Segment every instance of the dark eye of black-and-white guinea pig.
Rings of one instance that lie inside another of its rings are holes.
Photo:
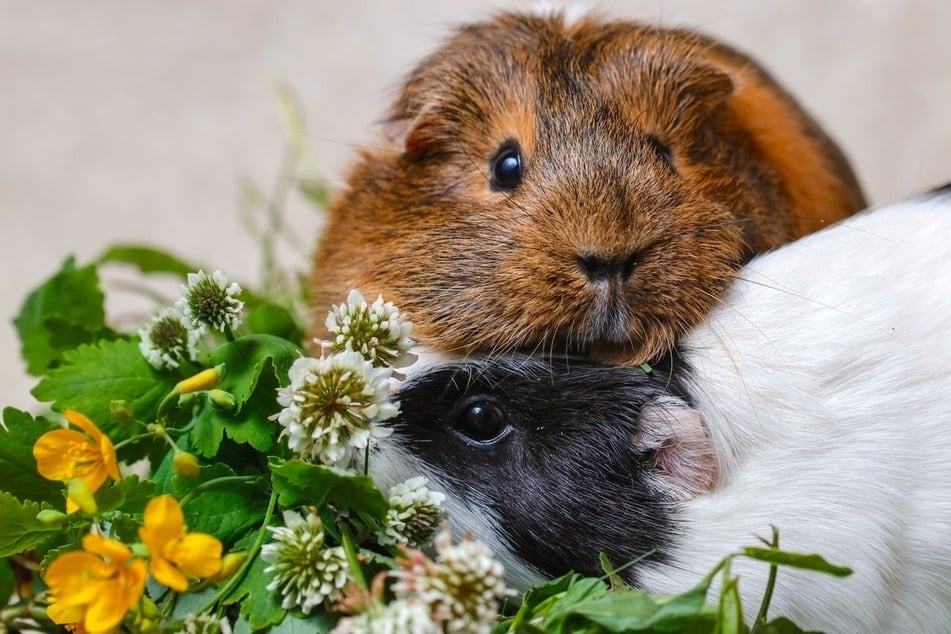
[[[431,488],[447,493],[447,508],[454,531],[469,532],[496,547],[512,583],[523,589],[545,577],[572,571],[600,575],[599,552],[620,564],[648,554],[661,559],[672,530],[670,518],[677,502],[709,488],[714,476],[713,452],[697,415],[678,395],[679,387],[661,367],[648,373],[638,367],[612,367],[575,360],[521,359],[490,363],[471,361],[439,366],[411,379],[399,393],[401,411],[394,424],[394,434],[371,460],[371,474],[383,485],[420,474],[429,477]]]

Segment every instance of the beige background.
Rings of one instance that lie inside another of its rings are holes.
[[[255,281],[261,260],[237,214],[240,178],[246,177],[266,191],[276,186],[284,139],[275,103],[275,87],[283,81],[297,91],[307,119],[308,138],[322,173],[333,186],[355,145],[373,142],[373,121],[380,115],[400,76],[456,23],[485,15],[490,7],[531,6],[510,2],[492,4],[473,0],[376,2],[357,0],[175,2],[0,0],[0,252],[4,268],[0,281],[0,404],[34,408],[11,321],[28,290],[54,271],[69,252],[86,262],[114,242],[153,242],[238,277]],[[597,3],[608,13],[670,24],[695,26],[756,55],[809,107],[843,145],[873,201],[882,203],[951,179],[951,1],[871,0],[737,2],[634,0]],[[291,222],[309,244],[319,220],[300,199],[289,201]],[[303,254],[288,251],[282,260],[292,268],[305,265]],[[125,310],[121,294],[115,296],[116,311]]]

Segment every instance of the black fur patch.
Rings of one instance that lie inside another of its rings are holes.
[[[598,556],[603,551],[617,567],[638,558],[663,559],[675,530],[676,505],[647,486],[653,463],[633,443],[643,405],[663,396],[680,396],[683,390],[670,373],[671,359],[660,362],[647,373],[642,368],[605,366],[581,360],[522,358],[513,360],[473,361],[443,366],[413,379],[400,393],[401,413],[394,423],[396,439],[440,473],[454,495],[474,509],[489,509],[516,555],[553,577],[572,570],[590,575],[603,575]],[[467,435],[474,406],[478,414],[492,407],[505,419],[497,438],[481,442]],[[625,571],[626,580],[637,584],[636,565]]]

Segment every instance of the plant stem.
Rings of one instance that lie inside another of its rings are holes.
[[[351,576],[356,584],[365,591],[369,592],[369,588],[359,563],[354,542],[349,529],[346,525],[341,525],[341,542],[350,567]]]
[[[155,432],[147,432],[131,437],[119,442],[114,445],[114,449],[118,450],[127,445],[142,440],[156,436]]]
[[[240,483],[250,483],[261,479],[261,475],[253,475],[251,476],[226,476],[207,481],[200,484],[195,487],[184,496],[180,501],[180,506],[183,507],[200,494],[208,490],[219,486],[223,484]]]
[[[248,552],[247,558],[235,574],[225,582],[212,598],[198,613],[206,613],[216,604],[230,595],[230,594],[244,578],[257,556],[262,546],[267,533],[267,529],[273,516],[277,501],[277,492],[272,488],[264,519],[254,542]]]
[[[752,634],[756,632],[767,623],[767,614],[772,595],[774,591],[778,570],[778,566],[771,563],[766,587],[759,611],[751,629]],[[775,526],[772,527],[773,535],[770,547],[778,550],[779,542],[778,530]]]

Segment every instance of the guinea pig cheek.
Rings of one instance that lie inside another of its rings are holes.
[[[702,424],[699,413],[680,399],[671,397],[662,397],[644,406],[639,419],[639,428],[631,440],[636,452],[647,456],[652,470],[648,481],[658,492],[676,501],[685,501],[712,489],[716,480],[717,468],[712,443]]]

